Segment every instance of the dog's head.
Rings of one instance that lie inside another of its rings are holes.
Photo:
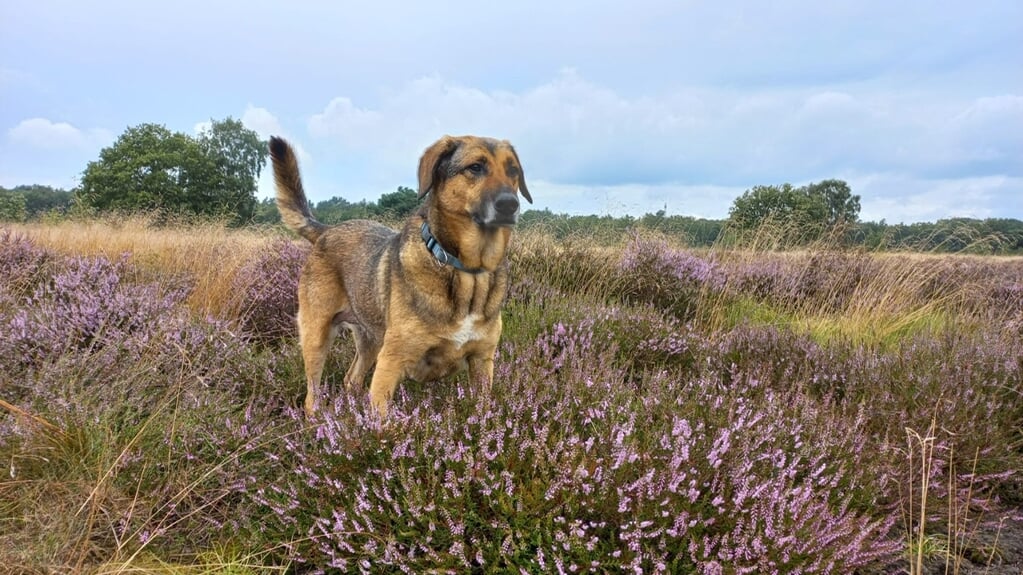
[[[419,163],[419,198],[432,193],[434,206],[448,214],[467,216],[480,227],[512,226],[517,222],[520,204],[518,194],[533,203],[525,182],[522,166],[514,149],[507,141],[471,136],[454,137],[444,136],[425,151]]]

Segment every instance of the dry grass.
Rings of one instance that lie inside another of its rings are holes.
[[[973,330],[990,321],[993,311],[990,298],[991,277],[983,272],[997,276],[1020,276],[1022,256],[981,256],[953,254],[864,252],[834,250],[822,245],[794,251],[777,252],[716,247],[711,255],[727,269],[743,269],[771,262],[787,270],[795,285],[811,280],[820,281],[824,288],[811,294],[795,293],[773,309],[756,311],[825,340],[841,338],[865,342],[891,342],[911,333],[938,332],[951,328]],[[712,328],[735,322],[736,309],[729,309],[730,301],[720,300],[727,307],[709,311],[708,316],[715,319]]]
[[[231,229],[221,222],[190,223],[175,225],[157,225],[152,217],[132,216],[79,221],[70,220],[53,223],[4,224],[9,228],[32,239],[39,245],[67,255],[102,255],[113,260],[130,252],[132,261],[145,279],[190,278],[194,280],[194,288],[187,303],[197,314],[231,318],[239,304],[233,296],[232,287],[236,272],[258,252],[271,238],[280,236],[280,231],[256,228]]]
[[[546,285],[568,293],[603,299],[619,291],[622,279],[613,272],[617,265],[621,252],[621,247],[592,241],[590,237],[585,235],[573,236],[560,240],[542,230],[532,229],[517,234],[514,240],[511,257],[513,273],[518,277],[532,277],[543,278]]]
[[[691,251],[733,269],[768,260],[796,270],[796,275],[820,274],[820,267],[834,257],[861,258],[869,273],[857,277],[829,278],[829,283],[852,292],[844,294],[822,292],[796,299],[783,308],[765,313],[827,339],[840,336],[884,342],[910,331],[944,329],[952,317],[959,323],[972,315],[969,309],[983,285],[982,281],[955,283],[945,281],[951,266],[982,261],[991,266],[1018,266],[1023,257],[1003,257],[930,254],[835,252],[827,241],[794,251],[771,251],[780,245],[769,227],[741,248],[719,246]],[[280,229],[232,229],[219,222],[156,225],[151,217],[134,216],[53,223],[14,224],[6,226],[35,240],[38,244],[65,254],[102,255],[112,259],[129,252],[140,273],[164,280],[175,277],[191,278],[195,285],[188,302],[195,313],[223,318],[235,317],[240,304],[232,293],[236,272],[274,237],[280,237]],[[628,278],[614,271],[627,238],[579,234],[560,241],[541,228],[522,230],[515,237],[512,258],[516,276],[544,278],[547,284],[563,291],[603,299],[621,293]],[[725,298],[707,298],[700,314],[711,328],[735,322],[735,315],[752,311]],[[831,274],[856,274],[856,266],[841,265],[825,271]],[[836,310],[833,304],[837,301],[847,302]],[[936,284],[951,289],[931,290]],[[669,245],[684,247],[674,240]]]

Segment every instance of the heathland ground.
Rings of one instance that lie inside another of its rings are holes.
[[[581,234],[558,240],[538,229],[518,233],[511,256],[513,277],[494,386],[489,395],[468,386],[466,378],[401,386],[388,422],[375,420],[362,391],[347,393],[341,384],[353,347],[341,336],[325,375],[333,398],[322,417],[309,421],[301,414],[302,372],[293,323],[296,280],[307,246],[278,230],[230,230],[218,225],[155,225],[143,217],[4,226],[0,235],[0,570],[20,573],[507,572],[778,573],[1020,573],[1023,554],[1023,258],[867,252],[819,245],[782,253],[752,246],[691,249],[650,231],[602,237]]]

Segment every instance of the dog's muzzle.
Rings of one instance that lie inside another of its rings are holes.
[[[515,194],[510,192],[501,192],[495,198],[492,203],[487,204],[483,214],[476,218],[478,223],[485,226],[506,226],[515,225],[517,221],[520,203]]]
[[[517,215],[520,204],[516,196],[511,193],[503,192],[495,199],[494,206],[498,219],[509,219],[514,223],[517,219]]]

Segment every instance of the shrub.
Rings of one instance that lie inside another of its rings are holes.
[[[31,295],[13,299],[10,309],[0,309],[0,368],[6,410],[0,413],[0,457],[10,463],[6,471],[17,479],[0,490],[0,507],[14,531],[0,527],[0,554],[11,553],[24,568],[72,570],[86,558],[128,556],[144,547],[169,553],[196,552],[215,537],[208,524],[223,511],[233,483],[216,471],[229,466],[231,454],[209,439],[222,434],[225,419],[251,403],[254,388],[272,399],[286,396],[274,387],[276,367],[272,358],[255,354],[221,322],[192,317],[184,303],[188,287],[135,283],[128,257],[117,259],[74,257],[53,259]]]
[[[626,301],[653,304],[682,318],[690,318],[695,314],[697,302],[709,292],[718,292],[725,286],[725,278],[715,261],[699,257],[688,251],[672,247],[665,239],[634,234],[625,248],[619,264],[619,272],[628,278],[621,282],[622,295]]]
[[[278,239],[268,243],[255,258],[243,266],[234,278],[233,290],[237,298],[238,315],[241,328],[250,338],[265,341],[294,336],[297,332],[295,322],[298,305],[297,293],[299,276],[309,250],[308,246],[284,239]]]
[[[13,300],[31,293],[40,277],[44,273],[45,265],[54,257],[48,251],[37,246],[26,237],[14,233],[9,230],[0,230],[0,306],[6,300]]]
[[[555,571],[713,572],[845,572],[892,559],[899,546],[888,538],[894,518],[874,519],[850,505],[871,475],[850,459],[864,450],[863,421],[838,418],[804,395],[767,390],[754,379],[743,378],[744,385],[725,386],[718,379],[659,377],[633,385],[589,324],[558,325],[528,346],[505,345],[491,396],[457,383],[399,392],[388,424],[383,426],[367,411],[363,398],[340,395],[312,430],[287,435],[272,450],[276,478],[267,485],[251,483],[246,490],[268,515],[259,517],[267,539],[287,542],[291,560],[318,568],[357,572],[440,570],[531,573]]]

